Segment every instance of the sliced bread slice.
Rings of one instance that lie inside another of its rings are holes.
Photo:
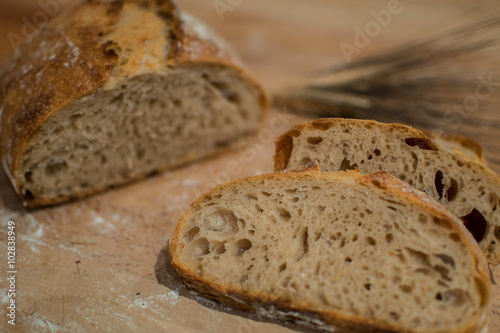
[[[399,124],[387,124],[369,120],[359,120],[334,118],[316,120],[296,125],[276,140],[275,170],[295,169],[312,160],[317,162],[323,171],[347,170],[357,168],[363,173],[370,173],[383,170],[391,173],[417,189],[423,191],[442,204],[453,214],[461,220],[472,234],[489,261],[494,264],[500,262],[500,177],[490,170],[483,164],[469,159],[463,154],[454,150],[443,149],[430,137],[422,132],[411,127]]]
[[[268,317],[294,321],[307,326],[332,331],[338,327],[351,332],[476,332],[485,327],[488,315],[490,282],[485,260],[476,243],[459,221],[440,205],[421,192],[414,190],[390,174],[381,172],[365,176],[356,171],[323,173],[308,170],[258,176],[239,180],[219,186],[197,199],[181,219],[170,242],[170,254],[172,264],[188,286],[205,296],[231,306],[254,311]]]

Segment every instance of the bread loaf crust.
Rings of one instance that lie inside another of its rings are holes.
[[[186,285],[197,291],[202,295],[228,306],[245,310],[250,310],[278,320],[297,321],[302,325],[325,331],[360,332],[417,332],[413,330],[386,323],[380,323],[375,320],[348,314],[344,312],[335,310],[321,311],[311,311],[305,304],[280,302],[265,295],[257,293],[232,289],[219,281],[200,277],[178,260],[178,253],[184,245],[182,239],[182,226],[189,218],[189,211],[199,205],[208,196],[216,196],[229,184],[223,184],[211,190],[196,200],[181,219],[170,241],[170,260]],[[403,197],[415,205],[423,208],[438,217],[450,222],[451,228],[459,234],[462,239],[466,239],[467,247],[476,259],[476,268],[484,285],[482,293],[484,307],[473,321],[468,326],[456,331],[458,333],[466,333],[479,332],[486,327],[490,301],[490,287],[489,273],[485,259],[475,241],[462,224],[442,206],[423,193],[412,188],[387,172],[379,172],[363,176],[357,171],[319,173],[317,168],[310,166],[301,171],[290,171],[277,174],[269,174],[253,177],[254,181],[263,183],[267,180],[276,177],[303,179],[307,177],[325,179],[354,178],[356,182],[365,186],[381,188]],[[247,179],[241,179],[229,183],[236,185],[245,183]]]
[[[121,56],[116,50],[131,48],[141,44],[144,40],[135,40],[127,36],[119,43],[112,39],[106,39],[106,35],[113,31],[114,24],[120,23],[120,15],[125,5],[132,4],[152,10],[169,24],[169,33],[172,39],[170,51],[166,60],[167,68],[176,68],[192,65],[202,65],[228,68],[240,74],[261,93],[260,102],[263,111],[268,110],[268,100],[262,88],[248,75],[231,49],[210,32],[204,32],[197,29],[195,23],[181,15],[175,4],[169,0],[118,0],[111,3],[103,3],[93,0],[89,0],[66,15],[61,15],[36,33],[28,42],[23,45],[0,78],[0,157],[4,168],[15,189],[23,198],[27,206],[34,206],[58,203],[72,198],[61,198],[56,201],[40,199],[32,200],[20,187],[21,179],[18,173],[23,152],[29,139],[43,123],[49,117],[71,103],[91,94],[107,85],[116,85],[128,77],[134,75],[134,67],[121,66]],[[145,35],[158,33],[155,31],[145,31]],[[129,62],[135,60],[133,51]],[[75,195],[80,198],[87,194]],[[132,21],[123,24],[133,25]],[[103,189],[96,189],[93,193]]]

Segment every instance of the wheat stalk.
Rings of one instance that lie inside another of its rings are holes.
[[[345,117],[366,118],[389,122],[400,122],[421,128],[467,135],[486,145],[489,160],[500,165],[500,15],[496,14],[417,40],[354,61],[349,64],[319,71],[312,76],[273,92],[274,106],[293,112],[324,117]],[[479,88],[482,99],[476,98],[476,91],[481,82],[489,79],[495,82],[493,86]],[[471,103],[477,100],[477,105]]]

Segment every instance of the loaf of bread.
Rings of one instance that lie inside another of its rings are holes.
[[[500,177],[481,163],[471,160],[457,150],[442,149],[432,138],[420,131],[410,127],[398,124],[386,124],[368,120],[357,120],[334,118],[316,120],[296,125],[276,140],[275,170],[295,169],[311,161],[316,161],[324,171],[348,170],[357,168],[363,173],[370,173],[383,170],[391,173],[417,189],[423,191],[436,200],[462,221],[477,241],[489,261],[494,264],[500,262]]]
[[[242,68],[234,53],[206,26],[187,14],[181,14],[170,0],[119,0],[111,2],[86,1],[71,12],[61,15],[42,29],[24,45],[7,67],[0,79],[0,100],[1,130],[0,152],[3,166],[17,192],[29,207],[58,203],[84,196],[141,178],[158,171],[172,168],[213,154],[256,132],[264,121],[268,102],[263,90]]]
[[[219,186],[197,199],[181,219],[170,242],[171,262],[186,284],[208,298],[217,300],[229,306],[255,311],[259,314],[329,331],[340,328],[344,332],[477,332],[486,326],[490,299],[490,282],[485,260],[476,243],[460,222],[438,203],[387,173],[380,172],[364,176],[355,171],[322,173],[311,169],[305,171],[270,174],[239,180]]]

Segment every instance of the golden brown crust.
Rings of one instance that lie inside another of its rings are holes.
[[[118,20],[118,2],[107,6],[88,2],[78,8],[73,15],[65,15],[60,19],[54,21],[39,31],[20,51],[9,65],[0,81],[0,99],[2,106],[0,152],[12,174],[17,167],[21,153],[28,138],[49,115],[72,101],[88,94],[108,79],[118,59],[117,55],[108,47],[110,43],[100,44],[96,42],[99,36]],[[90,6],[94,15],[90,15]]]
[[[243,178],[216,187],[200,197],[192,203],[186,214],[179,220],[178,225],[170,242],[170,261],[183,280],[189,287],[194,289],[204,296],[220,302],[225,305],[241,309],[254,311],[271,307],[290,314],[290,318],[297,318],[297,314],[302,314],[305,320],[319,320],[328,325],[347,332],[417,332],[414,330],[387,323],[380,323],[375,320],[348,314],[336,310],[318,311],[311,311],[306,304],[298,303],[288,303],[272,298],[268,295],[231,289],[220,281],[209,280],[200,277],[176,260],[179,247],[186,246],[181,240],[181,227],[187,219],[190,211],[201,203],[205,196],[214,196],[230,184],[235,185],[246,182],[248,178]],[[475,322],[456,333],[466,333],[479,332],[486,326],[490,300],[490,282],[489,273],[485,259],[475,241],[462,224],[442,206],[422,192],[413,189],[408,185],[389,173],[383,171],[363,176],[357,171],[320,173],[317,167],[312,166],[301,171],[284,172],[279,174],[266,174],[249,178],[259,181],[264,181],[273,177],[302,178],[306,177],[328,179],[354,178],[357,183],[364,185],[383,189],[394,193],[399,197],[404,197],[416,205],[422,207],[454,229],[467,246],[476,259],[476,269],[485,285],[482,293],[484,309],[482,313],[478,313]]]
[[[88,193],[70,197],[60,198],[56,201],[40,199],[30,201],[29,194],[22,193],[16,173],[19,168],[26,142],[47,118],[72,102],[92,93],[116,77],[115,70],[119,65],[123,78],[133,74],[134,66],[120,66],[121,55],[114,50],[143,44],[140,40],[132,40],[123,37],[122,45],[108,36],[112,32],[120,18],[124,6],[131,4],[138,5],[153,11],[161,18],[169,23],[169,31],[165,34],[172,39],[171,51],[166,60],[168,67],[197,65],[218,66],[232,69],[252,83],[261,93],[260,101],[263,110],[267,112],[269,105],[268,99],[263,90],[237,63],[235,56],[216,38],[212,38],[210,34],[202,35],[183,19],[175,4],[169,0],[117,0],[110,3],[89,0],[65,15],[61,15],[32,37],[20,50],[5,71],[0,81],[0,158],[5,170],[18,193],[22,196],[26,204],[31,207],[59,203],[104,190],[105,189],[89,189]]]

